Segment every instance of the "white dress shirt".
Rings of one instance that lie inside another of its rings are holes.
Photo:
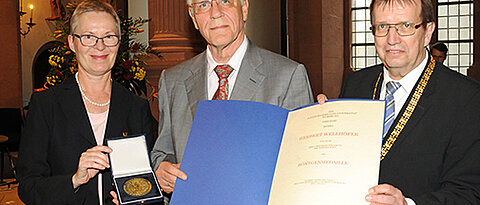
[[[248,41],[245,35],[243,41],[240,46],[235,52],[234,54],[227,63],[229,65],[234,69],[228,77],[228,82],[229,86],[228,87],[229,91],[228,95],[228,99],[230,99],[239,70],[241,66],[242,61],[245,55],[248,45]],[[217,75],[213,69],[218,65],[223,65],[216,62],[215,61],[210,50],[208,46],[206,51],[207,57],[207,77],[208,81],[207,85],[208,95],[208,99],[211,100],[218,88],[219,83],[219,79]]]
[[[381,86],[381,90],[379,98],[381,100],[385,100],[386,94],[386,84],[391,81],[399,82],[402,86],[394,93],[395,107],[395,116],[399,116],[398,115],[401,109],[405,103],[409,95],[413,89],[416,83],[420,77],[423,71],[426,66],[428,58],[428,52],[427,55],[423,61],[419,65],[400,80],[393,80],[389,75],[388,71],[384,66],[383,71],[383,81]]]

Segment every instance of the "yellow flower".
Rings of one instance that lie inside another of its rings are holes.
[[[54,62],[55,61],[50,60],[49,59],[49,64],[55,67],[56,66],[58,65]]]
[[[137,69],[137,73],[136,71],[134,78],[135,79],[142,81],[144,78],[146,74],[146,71],[138,67]]]
[[[78,70],[76,67],[72,66],[70,68],[70,72],[73,74],[77,72]]]
[[[133,66],[128,70],[133,73],[137,72],[137,70],[138,68],[134,66]]]
[[[55,55],[51,55],[49,58],[48,63],[49,61],[49,64],[55,67],[57,66]]]
[[[53,85],[51,82],[51,77],[47,76],[47,82],[49,85]]]
[[[48,76],[47,79],[47,83],[51,85],[56,85],[57,80],[58,78],[58,76]]]

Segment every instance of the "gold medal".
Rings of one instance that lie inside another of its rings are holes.
[[[128,180],[124,183],[123,188],[125,192],[129,195],[134,196],[143,196],[147,194],[151,191],[152,186],[150,182],[148,180],[141,178],[135,178]]]

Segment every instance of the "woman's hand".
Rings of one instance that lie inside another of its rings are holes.
[[[110,191],[110,195],[113,197],[112,202],[117,205],[119,205],[119,203],[117,195],[115,191]]]
[[[86,183],[92,178],[100,171],[110,167],[107,154],[112,152],[113,150],[107,146],[100,145],[93,147],[82,153],[79,162],[78,166],[77,171],[72,178],[73,188],[75,189],[81,185]]]

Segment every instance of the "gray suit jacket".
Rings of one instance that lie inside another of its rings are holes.
[[[161,75],[159,85],[159,135],[151,154],[152,160],[155,170],[162,161],[177,163],[181,162],[192,124],[197,105],[200,100],[207,100],[207,64],[206,51],[172,68],[164,70]],[[256,46],[250,42],[242,62],[230,99],[263,102],[291,109],[308,104],[313,102],[312,92],[306,71],[304,66],[289,59]]]

